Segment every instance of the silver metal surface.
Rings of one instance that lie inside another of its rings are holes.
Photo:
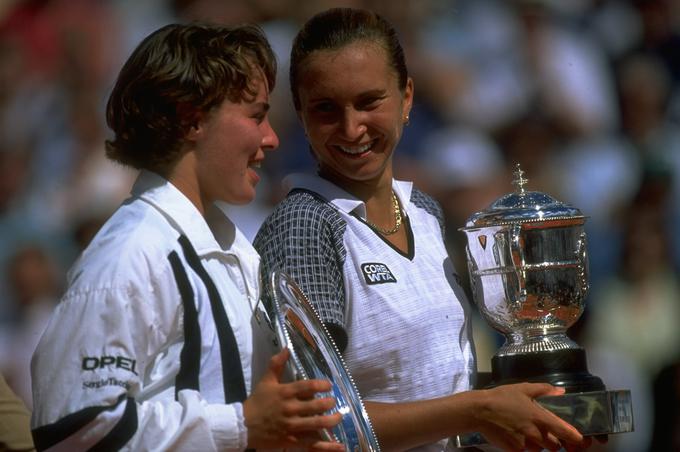
[[[566,336],[567,329],[577,321],[583,312],[585,299],[588,292],[588,267],[587,240],[584,228],[586,217],[578,210],[543,193],[524,191],[527,180],[518,165],[515,172],[516,191],[500,198],[487,209],[472,215],[462,230],[467,236],[467,255],[472,293],[482,315],[491,326],[505,335],[506,341],[492,360],[493,384],[503,384],[517,375],[531,374],[531,369],[538,368],[543,373],[529,376],[535,381],[545,381],[577,389],[564,395],[538,398],[539,403],[574,426],[585,436],[629,432],[633,430],[631,393],[627,390],[607,391],[600,379],[587,373],[584,350]],[[485,444],[485,439],[477,432],[451,439],[460,447]]]
[[[575,427],[585,436],[590,436],[630,432],[634,430],[634,426],[631,393],[627,390],[598,391],[566,394],[559,396],[549,396],[536,399],[543,406]],[[464,435],[460,435],[455,438],[456,447],[467,447],[486,444],[486,439],[480,433],[471,433]]]
[[[466,250],[473,297],[486,321],[506,336],[506,343],[496,352],[498,356],[540,351],[551,351],[579,347],[566,336],[566,331],[582,315],[588,288],[588,267],[586,235],[584,229],[585,218],[580,211],[543,193],[525,191],[526,180],[521,169],[517,168],[515,183],[519,190],[500,198],[487,209],[472,215],[462,230],[467,236]]]
[[[381,451],[361,398],[336,346],[315,310],[297,284],[286,274],[279,272],[273,272],[270,280],[272,299],[266,297],[263,301],[268,312],[270,325],[275,331],[281,347],[287,347],[292,354],[288,362],[289,371],[294,379],[324,379],[332,382],[331,396],[336,399],[336,405],[330,413],[338,412],[342,414],[342,422],[334,428],[319,431],[323,438],[343,443],[347,451]]]

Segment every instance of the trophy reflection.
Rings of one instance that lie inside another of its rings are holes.
[[[628,390],[607,390],[602,380],[588,372],[585,350],[567,336],[567,329],[577,321],[583,312],[588,288],[588,266],[586,233],[584,227],[587,218],[577,209],[561,202],[544,193],[524,190],[527,180],[518,164],[514,173],[515,192],[504,195],[486,209],[471,216],[462,230],[467,238],[466,252],[473,297],[484,319],[505,337],[505,342],[491,359],[491,386],[521,382],[545,382],[565,388],[565,395],[539,398],[540,403],[573,425],[585,436],[633,431],[631,394]],[[478,434],[457,437],[459,446],[473,445],[484,441]]]

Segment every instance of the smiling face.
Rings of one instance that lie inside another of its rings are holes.
[[[403,91],[399,89],[397,72],[388,64],[387,52],[380,46],[370,41],[355,41],[337,50],[318,50],[309,55],[302,64],[297,88],[300,104],[298,113],[319,166],[321,175],[347,189],[359,184],[384,182],[392,179],[392,154],[401,136],[403,125],[411,108],[414,85],[410,79]]]
[[[246,204],[255,198],[255,188],[260,178],[256,171],[265,157],[265,152],[275,149],[280,143],[268,120],[269,98],[269,90],[264,80],[258,77],[252,81],[257,88],[257,96],[235,103],[226,98],[221,105],[210,112],[190,131],[187,140],[192,150],[182,162],[176,167],[171,181],[204,213],[207,205],[215,201],[222,201],[232,204]]]

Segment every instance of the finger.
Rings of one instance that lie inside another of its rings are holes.
[[[585,437],[581,443],[574,444],[563,442],[563,447],[565,451],[570,452],[580,452],[585,450],[591,447],[592,443],[592,437]]]
[[[536,442],[531,439],[527,437],[526,439],[525,437],[525,446],[523,449],[524,451],[535,452],[540,452],[546,449],[544,447],[542,444],[542,440],[538,442]]]
[[[276,442],[280,448],[284,451],[291,451],[304,450],[300,448],[300,439],[292,434],[284,434],[277,437]]]
[[[331,390],[332,386],[330,382],[325,380],[314,379],[316,380],[301,380],[286,384],[283,390],[283,396],[289,398],[310,399],[317,393],[329,392]]]
[[[568,443],[579,445],[582,444],[584,439],[581,433],[573,426],[539,404],[535,404],[543,411],[543,417],[537,421],[543,429],[552,433],[557,438]]]
[[[534,450],[532,449],[543,450],[545,449],[550,450],[558,450],[561,446],[560,442],[550,431],[540,431],[537,427],[531,426],[524,429],[525,439],[529,449]]]
[[[527,435],[526,439],[527,449],[531,450],[544,451],[542,450],[556,451],[560,450],[562,446],[559,440],[553,435],[549,432],[542,433],[538,431],[538,435],[533,434]]]
[[[342,416],[339,412],[327,415],[320,415],[300,417],[290,418],[289,420],[288,431],[293,432],[315,431],[323,429],[333,428],[341,422]]]
[[[282,373],[286,363],[290,356],[290,352],[287,348],[283,348],[280,352],[274,355],[270,360],[269,370],[271,370],[278,378]]]
[[[328,430],[329,435],[324,435],[322,436],[320,431],[314,431],[316,432],[303,433],[297,434],[298,446],[307,451],[345,451],[346,449],[344,445],[336,440],[335,436]]]
[[[299,400],[295,399],[287,402],[285,414],[289,416],[309,416],[323,414],[332,409],[336,404],[336,400],[331,397],[321,397],[308,400]]]
[[[544,437],[543,448],[553,451],[559,451],[562,447],[561,441],[554,435],[550,432],[546,432]]]
[[[343,444],[336,442],[319,441],[308,446],[308,450],[314,452],[334,451],[341,452],[345,452],[345,447]]]
[[[269,366],[267,371],[262,377],[261,381],[277,382],[281,380],[281,377],[285,368],[285,365],[289,357],[290,353],[288,349],[284,347],[281,351],[270,358]]]
[[[583,435],[573,426],[539,403],[534,401],[533,405],[535,409],[535,423],[541,430],[552,434],[559,440],[569,443],[579,445],[583,443]]]
[[[564,387],[554,386],[550,384],[546,383],[525,383],[521,385],[523,385],[525,394],[533,398],[544,396],[551,396],[562,395],[566,392]]]
[[[529,441],[526,446],[525,451],[528,452],[540,452],[544,450],[545,449],[541,446],[533,443]]]
[[[514,432],[507,432],[507,434],[498,434],[492,432],[488,433],[485,433],[486,440],[492,445],[504,451],[525,451],[525,442],[523,436],[520,435]]]

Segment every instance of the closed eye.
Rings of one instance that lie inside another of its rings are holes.
[[[337,109],[336,108],[334,104],[330,102],[319,102],[317,103],[312,105],[312,111],[313,111],[320,113],[329,113],[333,112]]]
[[[358,110],[368,111],[373,110],[379,107],[382,102],[387,96],[372,96],[370,97],[364,98],[359,101],[357,105]]]
[[[250,116],[253,119],[259,124],[265,121],[267,115],[270,108],[269,104],[264,102],[260,102],[253,105],[252,112]]]

